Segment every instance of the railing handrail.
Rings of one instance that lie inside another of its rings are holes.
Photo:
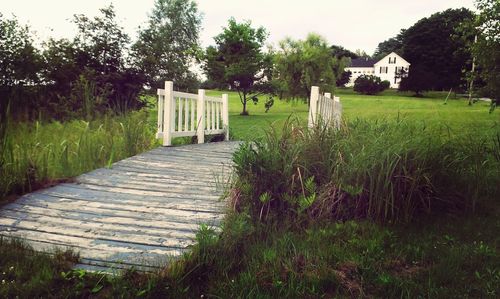
[[[339,97],[333,96],[329,93],[320,94],[318,86],[312,86],[311,90],[310,101],[310,105],[308,121],[308,125],[310,128],[321,123],[325,125],[332,125],[336,128],[340,127],[342,111],[342,107]]]
[[[223,93],[222,97],[205,96],[205,89],[199,89],[198,94],[194,94],[183,92],[173,90],[173,81],[165,81],[165,89],[157,89],[158,101],[158,123],[157,138],[163,138],[163,146],[171,146],[173,137],[197,136],[198,143],[204,143],[204,137],[208,134],[225,134],[225,140],[229,140],[228,95]]]

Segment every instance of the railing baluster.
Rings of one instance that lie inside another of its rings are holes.
[[[179,97],[178,100],[178,113],[177,126],[177,130],[175,131],[181,131],[182,125],[182,98]]]
[[[220,103],[218,102],[216,102],[216,129],[218,130],[220,126],[219,124],[220,118]]]
[[[189,109],[189,105],[188,100],[190,100],[186,98],[184,104],[185,108],[184,121],[184,126],[183,131],[188,131],[189,129],[188,125]]]
[[[193,131],[194,131],[195,115],[195,111],[194,100],[192,99],[190,100],[191,106],[191,123],[190,130]]]

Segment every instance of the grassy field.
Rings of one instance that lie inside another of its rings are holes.
[[[341,131],[305,131],[308,107],[304,103],[279,101],[265,114],[263,103],[249,105],[250,116],[240,116],[241,105],[236,93],[230,92],[230,126],[233,139],[257,141],[258,151],[244,147],[235,157],[238,175],[229,195],[230,207],[221,234],[206,226],[201,226],[192,251],[160,272],[146,275],[131,271],[115,277],[69,269],[76,258],[71,253],[58,253],[52,258],[32,252],[25,245],[0,239],[0,297],[133,298],[278,298],[497,298],[500,294],[500,207],[498,201],[500,190],[500,109],[488,114],[489,104],[481,102],[469,107],[465,100],[450,100],[444,105],[445,93],[434,93],[425,98],[415,98],[390,90],[379,96],[360,96],[349,90],[339,90],[346,123]],[[138,126],[146,140],[131,131],[129,141],[119,139],[121,157],[150,147],[156,112],[152,109],[146,127]],[[41,130],[33,146],[45,140],[54,145],[55,157],[65,157],[56,136],[41,138],[53,130],[52,124]],[[117,127],[88,137],[96,141],[133,128]],[[111,146],[96,164],[88,162],[87,167],[96,167],[110,160]],[[56,158],[51,163],[56,174],[64,159]],[[73,157],[73,175],[84,170]],[[20,130],[26,139],[37,130]],[[140,142],[142,146],[128,150],[131,141]],[[297,117],[290,122],[285,121],[292,112]],[[220,91],[209,91],[208,95],[220,95]],[[277,134],[265,134],[273,127]],[[97,149],[92,146],[88,153],[95,153]],[[69,143],[80,144],[77,137]],[[70,138],[58,133],[61,139]]]
[[[428,125],[450,127],[456,134],[460,134],[464,131],[472,131],[487,129],[500,123],[500,111],[488,114],[489,102],[480,102],[468,107],[466,99],[449,99],[446,105],[444,103],[447,93],[443,92],[434,92],[423,98],[417,98],[405,93],[399,93],[393,90],[389,90],[377,96],[369,96],[356,94],[350,89],[339,89],[335,94],[340,97],[343,106],[344,116],[347,120],[353,120],[357,118],[373,120],[404,118],[421,122]],[[223,93],[229,93],[229,110],[231,131],[235,139],[250,140],[263,134],[263,129],[269,128],[271,123],[281,126],[289,115],[293,113],[306,124],[307,120],[308,106],[302,101],[287,102],[276,99],[274,105],[267,114],[262,102],[256,105],[249,103],[250,116],[239,116],[242,106],[237,93],[233,92],[209,91],[208,95],[217,96]]]

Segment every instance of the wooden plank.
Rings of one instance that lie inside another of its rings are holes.
[[[116,194],[116,192],[105,190],[94,190],[88,189],[76,184],[64,184],[47,189],[38,191],[35,193],[25,195],[22,197],[29,197],[38,194],[44,194],[57,197],[65,197],[92,201],[95,200],[100,201],[119,202],[125,204],[134,204],[155,207],[158,205],[167,208],[169,204],[190,204],[207,209],[211,207],[218,210],[220,207],[224,207],[225,205],[223,201],[217,199],[213,200],[204,198],[205,199],[197,199],[186,195],[182,196],[173,196],[169,194],[163,194],[159,196],[151,196],[145,197],[141,195],[119,193],[121,194]]]
[[[186,249],[169,248],[165,247],[152,249],[147,246],[129,246],[125,247],[117,246],[111,242],[95,241],[89,239],[74,237],[61,236],[53,234],[33,232],[25,230],[22,235],[4,231],[0,233],[3,237],[21,239],[27,241],[36,251],[49,251],[58,248],[64,250],[69,248],[82,257],[91,256],[94,260],[98,260],[131,265],[144,265],[165,263],[173,257],[181,255]]]
[[[177,152],[156,152],[152,151],[134,157],[134,158],[149,157],[147,158],[157,159],[161,161],[175,161],[179,162],[186,161],[196,161],[204,164],[211,165],[215,164],[219,165],[224,164],[224,165],[229,164],[233,164],[232,157],[216,156],[213,157],[209,156],[203,156],[203,161],[200,161],[200,154],[195,154],[183,152],[175,151]]]
[[[64,209],[49,209],[34,205],[30,206],[24,205],[9,204],[3,208],[2,213],[5,211],[14,211],[28,213],[32,213],[38,215],[45,215],[53,217],[68,218],[83,221],[94,221],[104,223],[122,224],[139,227],[150,228],[148,227],[168,229],[174,227],[175,229],[194,230],[198,229],[201,223],[206,223],[210,225],[217,226],[220,222],[216,219],[209,220],[189,219],[192,221],[186,221],[182,219],[170,217],[169,219],[161,219],[161,220],[142,217],[140,214],[134,217],[128,217],[120,215],[113,215],[97,213],[89,211],[76,211]]]
[[[161,216],[161,219],[168,219],[167,216],[186,217],[193,217],[201,220],[205,219],[209,220],[213,219],[217,219],[223,214],[216,210],[208,211],[203,211],[199,210],[193,205],[185,207],[182,205],[176,205],[175,208],[160,208],[159,205],[150,205],[145,201],[143,206],[135,205],[136,206],[127,205],[123,202],[97,201],[82,200],[69,198],[60,198],[38,193],[36,196],[24,197],[11,204],[16,204],[29,205],[43,207],[51,207],[48,205],[58,205],[61,209],[75,207],[82,205],[84,205],[80,211],[99,212],[107,212],[106,214],[111,215],[115,213],[121,216],[126,217],[127,214],[137,215],[146,214],[148,219],[154,219],[155,214]]]
[[[85,232],[102,233],[109,236],[121,237],[120,233],[123,233],[133,235],[142,235],[146,234],[151,237],[166,238],[172,238],[186,240],[193,240],[195,237],[195,230],[189,230],[147,228],[136,227],[128,225],[110,223],[105,225],[99,222],[89,222],[68,218],[63,218],[63,221],[59,218],[43,215],[27,214],[22,212],[10,210],[10,212],[2,213],[1,224],[12,230],[16,228],[18,223],[22,223],[37,226],[57,226],[61,227],[62,224],[76,231],[80,230]]]
[[[238,141],[225,143],[190,145],[173,148],[158,148],[146,153],[117,162],[110,169],[102,168],[77,177],[77,183],[68,183],[26,195],[0,209],[0,234],[14,238],[23,238],[40,249],[56,246],[73,248],[83,256],[80,266],[99,271],[114,267],[119,268],[140,267],[145,271],[158,269],[142,265],[151,265],[158,261],[165,262],[183,252],[194,242],[195,234],[202,222],[217,227],[221,222],[226,204],[218,200],[231,175],[232,169],[232,154],[239,145]],[[179,101],[178,130],[186,130],[193,125],[194,109],[189,110],[189,104],[193,107],[194,101]],[[207,120],[212,128],[217,128],[220,117],[220,106],[214,103],[207,103]]]
[[[27,201],[23,202],[16,202],[9,204],[5,207],[6,210],[13,209],[20,210],[33,211],[50,210],[59,214],[66,212],[85,214],[81,219],[99,219],[105,217],[113,217],[123,219],[123,221],[154,222],[154,221],[161,222],[169,221],[172,223],[191,223],[195,222],[202,223],[217,223],[223,218],[222,214],[201,212],[169,209],[170,213],[163,215],[158,213],[138,212],[133,212],[125,210],[118,210],[108,209],[102,203],[88,204],[85,206],[79,206],[72,201],[47,202],[35,201]],[[78,209],[76,213],[74,209]]]
[[[119,171],[107,169],[99,169],[80,176],[77,178],[88,177],[106,177],[120,179],[124,179],[133,180],[139,182],[145,181],[146,182],[154,182],[161,183],[182,185],[193,186],[211,186],[216,187],[216,180],[212,178],[209,180],[196,180],[192,177],[183,177],[179,178],[178,176],[167,175],[160,173],[144,173],[128,171]]]
[[[184,248],[194,243],[194,238],[178,238],[166,235],[162,236],[155,236],[149,235],[145,230],[140,233],[133,233],[125,231],[114,232],[95,228],[94,229],[88,228],[84,230],[79,226],[72,226],[67,221],[63,227],[45,222],[40,222],[37,218],[30,220],[29,219],[17,220],[5,217],[0,218],[0,231],[20,232],[27,230],[44,233],[56,234],[62,236],[72,236],[86,238],[96,240],[130,244],[134,244],[157,247]]]
[[[85,189],[102,191],[111,192],[117,193],[117,196],[121,196],[121,194],[128,194],[146,196],[154,196],[161,197],[166,195],[165,192],[152,190],[141,189],[127,188],[107,186],[103,186],[83,183],[77,185]],[[186,194],[175,192],[169,192],[168,196],[172,198],[184,198],[203,199],[216,201],[220,199],[220,196],[213,195],[199,194]]]
[[[119,187],[131,189],[146,190],[150,190],[188,194],[207,194],[217,196],[216,188],[215,187],[186,184],[177,184],[156,182],[140,181],[133,181],[129,182],[124,178],[118,178],[114,179],[111,177],[86,175],[88,176],[84,176],[78,177],[77,182],[85,184],[91,184],[100,186]]]

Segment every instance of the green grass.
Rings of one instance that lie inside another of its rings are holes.
[[[435,92],[427,94],[425,98],[416,98],[406,93],[399,93],[393,90],[389,90],[377,96],[358,95],[350,89],[339,89],[335,94],[340,97],[343,106],[344,116],[347,120],[362,119],[377,120],[386,118],[391,119],[402,117],[429,125],[443,125],[448,126],[459,135],[463,130],[471,131],[487,129],[496,123],[500,123],[500,111],[489,114],[489,102],[478,102],[471,107],[467,105],[467,99],[449,99],[445,106],[444,102],[447,92]],[[206,95],[217,96],[228,92],[229,100],[230,129],[234,139],[251,140],[264,134],[263,129],[269,128],[271,123],[275,123],[278,127],[283,125],[287,117],[292,113],[296,114],[303,124],[307,123],[308,105],[301,101],[288,102],[275,99],[274,107],[266,114],[263,102],[257,104],[249,103],[248,108],[250,116],[240,116],[242,105],[236,92],[209,91]]]
[[[220,234],[205,226],[201,226],[191,252],[159,273],[145,275],[131,271],[115,277],[68,269],[72,261],[67,254],[51,258],[35,253],[21,243],[0,243],[0,275],[8,279],[0,287],[0,297],[41,297],[201,298],[274,298],[279,297],[304,298],[498,298],[500,294],[500,263],[499,252],[500,210],[498,206],[500,149],[500,110],[488,113],[489,104],[480,102],[469,108],[465,100],[449,100],[447,105],[443,104],[446,93],[431,93],[425,98],[415,98],[390,90],[379,96],[363,96],[344,89],[337,92],[343,104],[346,126],[339,132],[305,132],[308,107],[302,102],[275,101],[275,106],[266,114],[263,103],[249,105],[250,116],[240,116],[241,104],[236,93],[230,92],[230,125],[233,138],[260,142],[261,151],[236,157],[240,176],[230,193],[231,207]],[[27,148],[22,161],[39,161],[35,157],[53,157],[37,164],[36,173],[44,169],[49,177],[67,177],[153,146],[152,138],[156,113],[152,110],[149,115],[137,118],[148,122],[146,127],[133,122],[120,127],[124,120],[113,120],[109,127],[79,122],[43,125],[37,129],[32,124],[17,128],[20,138],[10,137]],[[333,189],[349,195],[341,204],[372,201],[373,213],[353,213],[350,208],[337,210]],[[69,171],[63,167],[65,144],[71,144]],[[434,199],[431,210],[412,204],[428,198]],[[97,145],[108,144],[110,138],[119,148],[108,147],[100,157]],[[384,212],[404,200],[409,200],[409,205],[400,205],[393,214]],[[294,112],[297,122],[287,126],[286,119]],[[26,166],[15,175],[26,179]],[[209,91],[208,95],[220,95],[220,91]],[[272,126],[277,133],[266,134]],[[46,147],[56,154],[47,155]],[[76,162],[81,155],[84,163]]]
[[[0,204],[5,196],[9,195],[22,194],[58,181],[70,178],[91,170],[108,165],[114,162],[136,154],[151,148],[155,145],[154,132],[155,125],[150,122],[147,111],[133,112],[126,116],[106,117],[89,122],[78,120],[62,123],[58,122],[44,123],[10,123],[6,125],[5,135],[0,144]]]

